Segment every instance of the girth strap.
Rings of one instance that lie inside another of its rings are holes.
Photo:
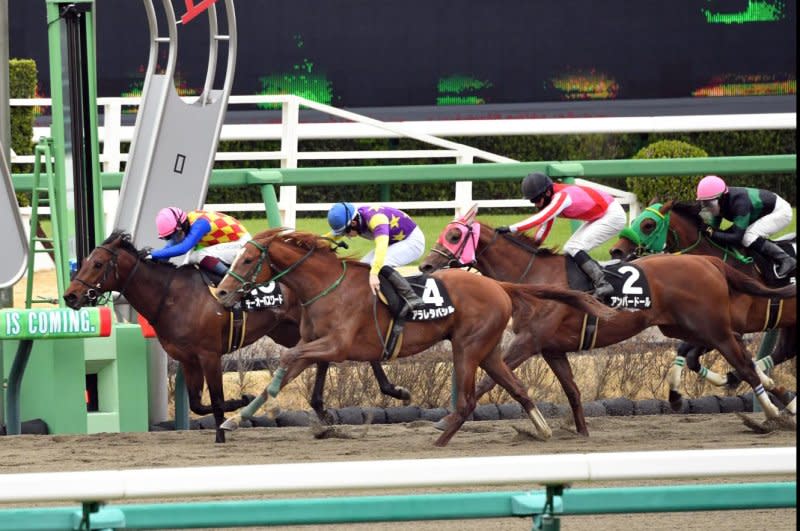
[[[242,310],[240,305],[237,304],[229,313],[230,318],[228,340],[227,349],[225,353],[233,352],[241,347],[246,335],[246,327],[247,313]]]
[[[781,299],[772,298],[767,306],[764,326],[761,331],[764,331],[774,329],[778,324],[782,315],[782,309],[784,301]]]
[[[585,314],[584,316],[580,338],[580,346],[579,350],[589,350],[594,348],[596,341],[598,329],[599,317],[588,314]]]

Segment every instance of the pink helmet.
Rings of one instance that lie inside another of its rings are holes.
[[[187,216],[185,212],[179,208],[175,207],[162,208],[157,214],[156,219],[156,225],[159,238],[166,238],[172,235],[181,225],[187,221]]]
[[[726,183],[720,177],[713,175],[707,175],[698,183],[697,190],[697,200],[712,200],[717,198],[728,190]]]

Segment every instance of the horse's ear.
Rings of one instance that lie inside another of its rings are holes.
[[[657,196],[655,197],[653,197],[648,204],[648,206],[651,206],[657,203],[659,203],[661,202],[659,197]]]
[[[477,203],[473,203],[471,207],[461,216],[460,221],[466,224],[472,224],[474,221],[477,214],[478,208]]]
[[[665,214],[671,210],[675,201],[671,199],[663,203],[663,204],[659,210],[662,214]]]

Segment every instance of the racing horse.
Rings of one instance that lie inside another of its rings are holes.
[[[627,260],[654,253],[693,254],[716,256],[749,275],[773,286],[785,284],[790,280],[776,278],[768,268],[734,248],[718,245],[702,233],[703,220],[700,216],[700,203],[695,201],[687,202],[669,200],[663,203],[652,203],[624,229],[610,251],[612,258]],[[796,300],[770,305],[765,301],[758,301],[752,318],[756,323],[761,322],[763,326],[758,331],[779,328],[778,341],[772,352],[757,361],[757,370],[764,371],[796,356]],[[678,391],[683,364],[717,386],[725,385],[734,388],[741,382],[735,371],[722,376],[700,365],[699,357],[709,349],[684,343],[679,346],[678,354],[669,375],[670,389],[669,399],[674,409],[680,407],[682,395]],[[792,397],[781,386],[770,390],[794,412],[795,404]],[[782,311],[787,326],[779,327],[777,322],[771,320],[771,308]],[[761,371],[762,381],[770,381]]]
[[[213,297],[201,272],[194,267],[177,267],[171,263],[145,260],[142,252],[132,244],[130,235],[123,232],[114,232],[99,246],[92,251],[65,291],[64,300],[70,308],[77,309],[88,304],[94,304],[106,293],[116,291],[124,295],[133,308],[153,326],[160,343],[168,355],[180,363],[184,374],[191,410],[198,415],[213,413],[216,427],[216,442],[225,442],[225,431],[220,429],[225,412],[236,410],[249,402],[248,398],[225,400],[223,394],[221,356],[231,351],[231,314]],[[293,292],[282,287],[284,302],[279,308],[249,312],[238,347],[250,344],[266,335],[282,346],[289,347],[296,345],[300,338],[300,307]],[[322,397],[328,364],[321,361],[317,367],[316,378],[310,403],[320,419],[326,420]],[[402,400],[411,399],[408,391],[389,382],[379,362],[373,362],[372,367],[383,393]],[[204,379],[209,391],[210,407],[201,403]]]
[[[506,351],[505,362],[512,370],[534,355],[541,353],[559,381],[570,403],[577,433],[588,436],[580,393],[566,353],[611,345],[633,336],[651,326],[656,326],[667,336],[717,348],[729,362],[755,390],[768,418],[778,417],[779,411],[768,399],[751,360],[746,355],[740,338],[739,305],[752,305],[756,297],[778,296],[786,299],[795,295],[795,287],[772,290],[715,258],[696,256],[656,256],[639,260],[625,271],[625,284],[639,275],[647,279],[651,295],[649,308],[619,312],[609,319],[591,322],[584,313],[570,307],[543,301],[539,318],[515,327],[516,335]],[[420,270],[426,273],[449,267],[473,267],[482,274],[499,280],[568,287],[567,257],[536,245],[525,235],[498,234],[492,227],[475,219],[477,208],[473,207],[465,215],[446,226],[428,255],[420,264]],[[478,384],[478,397],[492,389],[495,384],[489,374]]]
[[[272,229],[256,235],[240,250],[229,271],[216,290],[217,297],[227,307],[234,305],[253,285],[279,279],[293,290],[303,306],[300,343],[282,354],[279,367],[272,380],[257,399],[223,424],[222,428],[235,429],[240,419],[249,417],[313,362],[370,361],[381,357],[384,346],[381,331],[387,329],[392,316],[386,306],[378,305],[368,283],[369,266],[350,259],[338,257],[324,240],[311,233]],[[500,342],[513,311],[516,319],[536,319],[543,297],[575,306],[580,311],[606,316],[615,313],[585,293],[556,287],[502,283],[463,271],[452,270],[438,273],[426,282],[426,290],[430,281],[449,297],[452,311],[436,312],[432,320],[417,320],[413,317],[405,323],[404,338],[395,357],[407,357],[418,353],[445,339],[451,342],[457,393],[457,407],[444,420],[444,431],[435,442],[436,446],[446,445],[476,406],[474,392],[476,371],[479,366],[489,374],[523,407],[534,426],[534,437],[547,440],[552,433],[541,413],[527,394],[524,386],[502,361]]]

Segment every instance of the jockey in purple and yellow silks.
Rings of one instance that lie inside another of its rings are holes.
[[[176,207],[169,207],[160,210],[156,217],[156,222],[159,238],[168,241],[163,248],[152,251],[147,258],[159,260],[163,260],[189,253],[187,263],[198,263],[209,271],[224,276],[238,252],[250,236],[243,224],[231,216],[222,213],[198,210],[185,212]]]
[[[362,262],[371,264],[369,279],[370,288],[376,295],[380,286],[378,273],[384,265],[394,267],[406,265],[420,258],[425,250],[425,241],[424,234],[414,221],[403,211],[387,206],[367,205],[356,208],[351,203],[341,202],[333,205],[328,212],[328,222],[332,230],[327,236],[337,241],[354,233],[375,242],[375,248],[362,258]],[[410,285],[397,271],[393,271],[387,278],[406,301],[406,307],[401,314],[422,307],[422,301],[413,291]]]

